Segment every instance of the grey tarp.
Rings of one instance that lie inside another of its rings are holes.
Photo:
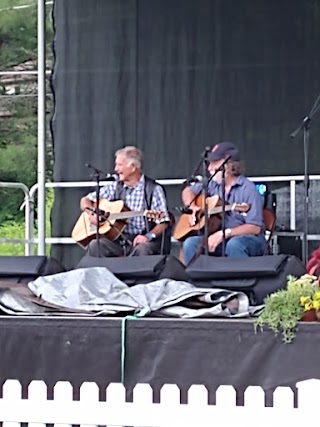
[[[156,313],[161,315],[188,318],[189,317],[211,317],[215,316],[230,317],[244,317],[249,316],[258,310],[258,307],[250,307],[248,298],[244,293],[218,289],[198,288],[187,282],[168,279],[163,279],[145,284],[140,284],[130,287],[118,279],[107,269],[103,267],[93,267],[80,269],[48,276],[42,276],[28,283],[28,287],[32,294],[53,307],[59,307],[61,312],[64,306],[69,311],[107,315],[139,313]],[[8,314],[35,313],[39,314],[45,312],[43,307],[29,301],[26,304],[22,297],[7,290],[2,292],[0,299],[0,305]]]

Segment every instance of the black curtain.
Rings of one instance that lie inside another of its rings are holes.
[[[156,178],[180,178],[189,175],[198,162],[204,147],[226,139],[238,143],[245,160],[247,175],[258,176],[303,174],[304,170],[302,134],[292,141],[290,134],[309,112],[320,91],[320,57],[319,53],[320,31],[320,0],[187,0],[55,0],[53,13],[55,30],[54,48],[55,58],[52,83],[55,101],[55,108],[52,123],[55,161],[54,181],[86,181],[90,179],[89,171],[84,165],[88,162],[107,172],[113,171],[114,150],[132,143],[143,150],[145,159],[144,168],[146,173]],[[69,236],[79,213],[79,199],[88,189],[56,190],[55,204],[52,214],[53,236]],[[320,114],[312,120],[310,144],[309,172],[316,175],[319,154]],[[70,267],[82,254],[70,246],[53,246],[53,256]],[[281,221],[287,226],[289,205],[287,188],[278,189]],[[179,206],[179,189],[169,191],[169,207]],[[319,189],[313,184],[311,201],[318,199]],[[316,228],[317,214],[311,209],[311,227]],[[297,213],[302,221],[302,210]]]

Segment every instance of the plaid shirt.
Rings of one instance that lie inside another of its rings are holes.
[[[124,184],[125,198],[124,203],[130,210],[135,211],[146,209],[145,190],[145,179],[143,174],[138,182],[134,187],[130,187]],[[161,222],[169,222],[169,219],[166,200],[164,192],[161,186],[157,185],[153,193],[150,210],[154,211],[163,212],[165,215],[161,218]],[[149,228],[145,217],[141,216],[129,219],[124,233],[131,235],[137,235]],[[114,181],[100,188],[100,198],[112,201],[115,200],[117,181]],[[89,199],[94,202],[96,201],[96,192],[94,191],[85,196]]]

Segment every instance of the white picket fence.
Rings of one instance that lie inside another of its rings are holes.
[[[208,391],[203,385],[194,385],[188,390],[188,404],[180,404],[180,391],[176,385],[167,384],[161,389],[160,403],[153,403],[153,393],[151,387],[146,384],[138,384],[133,391],[133,403],[125,402],[125,388],[120,384],[114,383],[109,385],[106,391],[106,402],[99,401],[99,391],[96,383],[85,383],[80,387],[80,401],[73,401],[73,392],[72,385],[67,382],[58,382],[54,389],[54,395],[52,400],[47,400],[47,388],[45,383],[41,381],[32,381],[28,387],[28,399],[22,399],[22,388],[19,382],[15,380],[7,380],[3,386],[0,402],[0,419],[3,423],[3,427],[19,427],[21,422],[28,422],[30,427],[45,427],[46,422],[59,427],[66,427],[72,424],[79,424],[84,427],[91,427],[99,425],[112,426],[168,427],[189,426],[199,427],[206,426],[224,426],[250,427],[265,426],[272,427],[281,423],[294,427],[301,427],[309,418],[313,419],[319,401],[320,389],[320,380],[313,379],[297,383],[298,393],[298,407],[294,408],[293,390],[286,387],[279,387],[275,390],[273,398],[273,407],[265,407],[265,396],[263,390],[259,387],[248,387],[244,395],[244,406],[236,406],[236,390],[231,386],[220,386],[216,393],[216,405],[208,405]]]

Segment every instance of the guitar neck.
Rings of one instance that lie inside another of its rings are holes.
[[[222,206],[217,206],[219,207],[215,207],[209,210],[208,215],[211,216],[215,214],[220,213],[222,212],[223,208]],[[231,205],[225,205],[225,211],[229,211],[233,209],[233,206]]]
[[[128,211],[116,213],[111,213],[108,217],[108,221],[115,220],[127,219],[136,217],[140,216],[144,216],[145,211],[143,210],[139,211]]]

